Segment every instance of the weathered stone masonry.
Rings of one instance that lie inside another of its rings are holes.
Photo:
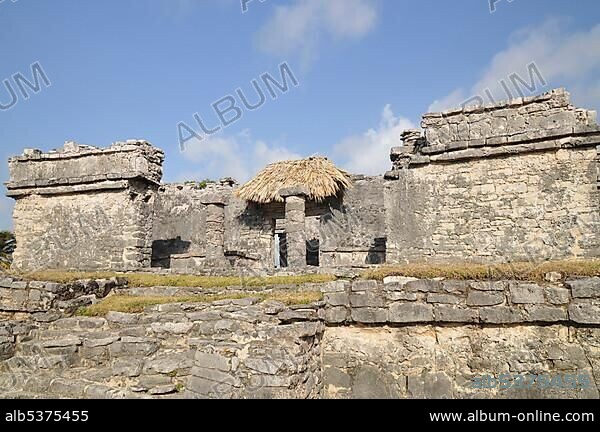
[[[140,314],[109,313],[105,318],[65,317],[56,309],[53,314],[28,311],[31,319],[0,322],[0,397],[39,396],[105,398],[248,398],[271,397],[304,398],[377,398],[568,397],[600,397],[600,278],[570,279],[564,282],[422,280],[407,278],[390,278],[382,283],[371,281],[337,281],[321,285],[324,301],[312,304],[287,307],[275,301],[260,302],[255,299],[225,300],[207,304],[173,304],[150,307]],[[472,381],[487,375],[497,377],[503,374],[531,374],[578,377],[576,386],[478,389]],[[140,290],[123,288],[117,281],[86,281],[75,286],[103,287],[133,295]],[[2,283],[23,290],[21,281],[13,280]],[[158,295],[172,289],[157,287],[151,291]],[[42,282],[29,282],[30,289],[38,289]]]
[[[295,271],[307,264],[306,242],[318,240],[320,265],[331,268],[420,261],[468,261],[497,262],[600,257],[600,130],[593,112],[573,107],[565,90],[557,90],[541,96],[494,105],[424,115],[423,130],[405,131],[402,147],[391,149],[392,170],[383,177],[352,176],[353,188],[320,204],[306,200],[301,187],[281,192],[287,202],[259,206],[236,198],[232,179],[209,185],[161,185],[163,153],[144,141],[126,141],[104,149],[67,143],[63,149],[44,154],[34,149],[10,160],[8,195],[16,198],[14,269],[141,270],[159,267],[181,272],[230,272],[242,268],[262,272],[274,269],[274,233],[282,228],[288,237],[288,258]],[[101,318],[74,317],[75,311],[111,295],[185,296],[217,293],[205,288],[128,288],[124,279],[88,280],[65,284],[0,277],[0,397],[177,398],[254,398],[258,397],[325,398],[391,397],[410,398],[533,397],[600,397],[600,278],[561,279],[560,275],[547,275],[547,282],[426,280],[390,276],[383,281],[343,280],[315,286],[261,288],[322,291],[324,301],[294,306],[251,298],[204,303],[159,305],[134,315],[112,312]],[[576,378],[576,386],[479,389],[473,385],[474,378],[500,375],[533,374]],[[248,297],[256,295],[239,286],[223,290]]]
[[[18,239],[13,265],[16,270],[35,270],[43,268],[70,269],[102,269],[133,270],[149,267],[151,259],[153,203],[162,175],[163,152],[143,141],[130,141],[116,144],[104,150],[68,143],[59,151],[44,154],[35,150],[26,150],[24,155],[10,159],[9,164],[11,181],[7,183],[8,195],[16,199],[14,214],[14,232]]]
[[[392,170],[381,177],[352,176],[353,187],[323,203],[304,202],[304,224],[299,196],[290,196],[287,215],[284,203],[261,205],[246,202],[233,195],[237,184],[230,178],[202,189],[192,185],[159,185],[163,153],[144,141],[131,141],[100,149],[68,143],[64,149],[46,154],[32,150],[10,160],[11,181],[7,184],[8,194],[16,199],[14,216],[17,246],[15,269],[107,269],[126,270],[166,268],[176,272],[237,272],[239,268],[262,272],[274,271],[276,259],[275,232],[288,231],[292,270],[306,267],[308,244],[317,245],[319,266],[330,268],[422,261],[450,262],[455,261],[498,262],[600,257],[600,192],[598,187],[600,131],[594,112],[572,107],[567,91],[555,90],[543,95],[489,106],[424,114],[422,129],[403,133],[404,146],[391,149]]]
[[[468,108],[436,114],[426,114],[423,119],[424,136],[418,131],[408,131],[404,136],[405,146],[392,149],[393,170],[385,175],[389,180],[385,192],[388,239],[388,261],[473,261],[496,262],[599,257],[600,253],[600,196],[597,185],[598,167],[596,146],[600,145],[600,129],[596,122],[595,112],[574,108],[565,90],[557,90],[544,95],[481,108]]]

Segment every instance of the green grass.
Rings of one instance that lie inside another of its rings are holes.
[[[438,265],[429,263],[385,266],[380,268],[366,271],[361,274],[361,278],[381,280],[388,276],[401,276],[428,279],[440,278],[464,280],[493,280],[506,279],[530,281],[543,281],[546,274],[552,272],[560,272],[564,278],[571,276],[578,276],[585,277],[600,276],[600,260],[572,260],[570,261],[550,261],[539,263],[516,263],[489,265],[473,264],[456,264]]]
[[[300,305],[313,303],[322,300],[323,296],[319,291],[298,292],[284,291],[275,291],[270,293],[250,294],[236,293],[232,294],[210,295],[159,297],[150,296],[146,297],[119,295],[110,296],[95,305],[79,309],[77,315],[81,316],[94,317],[105,316],[109,311],[129,313],[141,313],[148,307],[164,304],[181,303],[208,303],[220,300],[252,298],[257,298],[262,301],[271,300],[278,301],[287,305]]]
[[[246,277],[232,276],[204,276],[182,275],[160,275],[148,273],[134,273],[120,274],[113,272],[77,272],[55,271],[42,271],[31,273],[17,275],[30,280],[38,280],[62,283],[67,283],[83,279],[104,279],[119,276],[128,279],[130,287],[153,287],[157,286],[180,287],[192,287],[215,288],[234,286],[257,287],[276,285],[315,283],[322,283],[332,281],[336,279],[334,275],[312,274],[293,276]]]

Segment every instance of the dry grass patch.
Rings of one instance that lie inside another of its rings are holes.
[[[83,279],[104,279],[118,276],[128,279],[130,287],[153,287],[157,286],[180,287],[192,287],[215,288],[234,286],[257,287],[276,285],[315,283],[322,283],[332,281],[336,279],[334,275],[311,274],[292,276],[271,276],[265,277],[217,276],[171,275],[160,275],[149,273],[133,273],[121,274],[113,272],[77,272],[55,271],[41,271],[37,272],[15,275],[26,279],[48,281],[62,283],[67,283]]]
[[[571,260],[569,261],[549,261],[541,263],[514,263],[490,265],[472,264],[450,264],[446,265],[424,264],[413,264],[388,266],[364,272],[361,277],[365,279],[372,279],[381,280],[388,276],[401,276],[425,279],[442,278],[464,280],[494,280],[507,279],[529,281],[543,281],[546,274],[552,272],[560,272],[564,277],[575,276],[587,277],[600,276],[600,260]]]
[[[240,293],[236,293],[217,295],[210,295],[159,297],[154,297],[150,296],[146,297],[119,295],[110,296],[98,303],[88,307],[82,308],[78,311],[78,315],[92,317],[104,316],[109,312],[140,313],[144,311],[146,307],[154,306],[163,304],[184,303],[208,303],[220,300],[225,300],[251,298],[257,298],[263,301],[270,300],[278,301],[286,305],[297,305],[310,304],[316,302],[321,301],[323,297],[321,293],[316,291],[301,292],[279,291],[275,291],[270,293],[246,294]]]

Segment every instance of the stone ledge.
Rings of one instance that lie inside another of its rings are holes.
[[[360,280],[344,285],[334,281],[323,288],[325,307],[323,315],[326,324],[402,324],[432,323],[494,324],[569,323],[581,325],[600,325],[600,278],[589,278],[569,279],[564,284],[538,283],[510,281],[485,282],[450,280],[424,280],[396,277],[387,279],[385,284],[374,281]]]
[[[90,146],[79,146],[78,151],[73,151],[71,147],[67,147],[67,151],[55,151],[44,153],[40,150],[36,149],[25,149],[24,154],[20,156],[16,156],[9,158],[9,162],[47,161],[53,161],[61,159],[73,159],[85,157],[93,155],[102,155],[120,153],[127,153],[152,149],[158,159],[164,159],[164,151],[158,148],[153,146],[150,142],[142,140],[131,140],[123,142],[117,142],[107,148],[102,148]],[[65,146],[68,146],[68,142]]]
[[[42,321],[51,316],[47,313],[52,311],[71,312],[79,307],[91,304],[97,299],[103,298],[109,294],[112,290],[126,287],[126,280],[119,278],[75,281],[71,283],[61,283],[38,281],[28,281],[9,276],[2,276],[0,280],[0,312],[21,313],[45,313],[44,317],[39,317]],[[60,314],[50,314],[55,318],[60,318]]]
[[[9,159],[10,180],[6,185],[9,191],[28,188],[44,188],[52,186],[69,186],[117,180],[143,179],[158,186],[162,177],[162,163],[164,159],[164,153],[159,149],[144,141],[130,143],[121,143],[106,149],[91,148],[87,146],[82,147],[74,143],[67,143],[61,151],[45,154],[35,150],[26,150],[24,156]]]
[[[96,191],[117,190],[127,189],[130,185],[129,180],[105,180],[107,181],[94,182],[77,184],[40,187],[26,187],[7,184],[8,190],[6,194],[7,197],[15,198],[33,194],[46,196],[47,195],[57,195],[75,193],[83,193]]]
[[[478,144],[474,147],[468,142],[460,143],[453,152],[449,150],[447,145],[432,146],[429,152],[427,147],[421,149],[424,153],[428,152],[428,157],[416,154],[405,157],[404,166],[400,166],[403,162],[397,155],[392,157],[396,169],[386,173],[386,180],[397,180],[399,176],[399,170],[406,168],[414,168],[431,163],[453,163],[476,159],[481,159],[507,156],[564,149],[590,147],[597,147],[600,143],[600,131],[584,136],[573,135],[569,136],[563,136],[559,139],[552,137],[542,140],[530,140],[498,143],[495,138],[487,138],[485,147]]]
[[[521,97],[480,106],[449,109],[447,111],[427,113],[423,115],[423,119],[436,118],[446,118],[462,114],[475,114],[501,110],[508,108],[516,108],[527,105],[546,102],[555,99],[561,106],[568,106],[570,97],[565,88],[558,88],[542,94],[528,97]]]

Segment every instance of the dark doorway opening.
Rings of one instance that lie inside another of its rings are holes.
[[[378,265],[386,263],[387,247],[387,240],[386,236],[381,238],[375,238],[369,250],[366,261],[366,264],[371,265]]]
[[[183,241],[180,236],[174,239],[162,240],[157,240],[153,241],[152,246],[151,267],[156,268],[162,268],[169,269],[171,266],[171,255],[178,254],[183,254],[188,252],[191,245],[191,241]]]
[[[274,238],[274,248],[275,268],[287,268],[288,266],[287,238],[286,233],[284,232],[276,232]]]
[[[310,239],[312,240],[307,240],[306,245],[307,251],[306,258],[308,266],[313,266],[317,267],[320,266],[320,239]]]

